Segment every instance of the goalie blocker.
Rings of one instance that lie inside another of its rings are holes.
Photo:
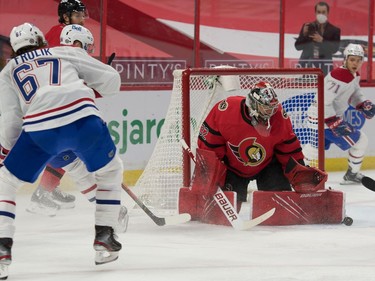
[[[263,214],[273,208],[277,208],[272,217],[263,222],[262,225],[288,225],[311,224],[329,224],[342,223],[345,216],[345,199],[344,194],[340,191],[324,190],[324,183],[327,179],[327,174],[315,168],[307,167],[302,166],[293,159],[291,159],[287,166],[287,176],[291,182],[294,189],[299,192],[287,191],[274,192],[272,191],[254,191],[250,197],[251,211],[250,218],[253,219]],[[218,160],[214,152],[197,148],[196,154],[196,164],[193,175],[191,187],[184,187],[179,190],[179,213],[189,213],[193,220],[211,224],[232,226],[213,198],[218,188],[224,186],[226,171],[226,167],[222,162]],[[225,195],[231,204],[237,209],[237,196],[236,192],[230,191],[224,191]],[[227,214],[229,218],[237,214]]]

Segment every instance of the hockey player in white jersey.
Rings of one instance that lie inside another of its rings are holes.
[[[60,209],[65,209],[74,208],[75,204],[75,196],[66,192],[60,187],[61,181],[65,172],[63,168],[54,168],[48,164],[40,177],[40,180],[38,186],[31,196],[31,201],[27,209],[30,212],[50,216],[55,216]],[[86,7],[82,1],[78,0],[61,0],[58,6],[57,12],[59,24],[52,27],[45,35],[49,47],[53,47],[60,46],[60,37],[62,29],[67,25],[76,24],[84,26],[88,12]],[[61,159],[68,159],[72,155],[67,154]],[[64,166],[65,162],[63,160],[58,166]]]
[[[84,164],[72,151],[67,151],[62,153],[53,159],[53,160],[48,164],[54,168],[63,168],[72,178],[79,190],[90,202],[95,202],[95,197],[97,186],[95,178],[93,174],[88,172]],[[94,51],[94,37],[88,29],[80,25],[72,24],[64,27],[61,33],[60,40],[60,44],[63,45],[82,48],[89,54]],[[51,192],[46,190],[43,188],[38,188],[37,192],[43,196],[37,202],[33,202],[33,199],[27,210],[34,213],[39,213],[43,212],[49,215],[50,211],[48,207],[48,202],[52,201]],[[126,207],[122,205],[120,208],[118,219],[118,224],[115,229],[117,233],[125,232],[127,228],[129,217],[128,212]],[[55,214],[55,210],[53,207],[50,213]],[[96,95],[100,95],[98,92]]]
[[[327,127],[325,131],[326,150],[332,142],[344,151],[348,150],[348,169],[341,184],[360,184],[363,176],[360,172],[360,170],[368,143],[368,139],[364,132],[359,130],[361,128],[356,128],[344,120],[344,114],[350,105],[360,112],[367,119],[372,119],[375,114],[375,106],[371,101],[366,99],[362,92],[359,84],[361,75],[357,72],[360,70],[364,56],[364,51],[361,45],[351,43],[344,49],[344,62],[342,66],[331,71],[325,78],[325,84],[324,88],[325,94],[325,122]]]
[[[121,201],[122,162],[117,153],[114,143],[95,103],[95,90],[103,96],[118,94],[121,82],[119,74],[111,67],[91,57],[81,48],[62,47],[46,48],[42,32],[36,26],[26,23],[11,29],[10,40],[15,54],[0,74],[1,141],[4,148],[10,151],[3,163],[4,165],[0,170],[0,278],[6,279],[8,275],[8,267],[12,260],[11,252],[15,230],[16,196],[17,189],[26,182],[34,182],[47,163],[57,155],[70,149],[84,162],[89,172],[94,172],[97,184],[96,199],[94,248],[96,252],[95,263],[100,264],[116,260],[122,245],[116,240],[113,229],[116,225]]]

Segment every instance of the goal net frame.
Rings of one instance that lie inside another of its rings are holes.
[[[200,85],[214,83],[216,78],[221,76],[242,77],[250,76],[259,77],[277,77],[278,80],[293,81],[294,90],[304,90],[304,82],[297,81],[305,81],[316,92],[315,105],[316,103],[315,113],[311,116],[315,131],[317,144],[314,145],[314,157],[317,162],[313,165],[324,171],[324,76],[322,70],[315,68],[281,69],[259,69],[233,68],[224,66],[221,68],[190,68],[182,70],[175,70],[173,74],[175,78],[170,103],[162,130],[151,157],[144,171],[135,186],[138,190],[141,199],[144,203],[159,209],[177,209],[178,192],[181,187],[189,187],[191,182],[193,166],[190,156],[183,149],[181,145],[178,151],[173,153],[182,158],[172,166],[165,168],[161,168],[161,163],[168,162],[172,162],[172,157],[176,157],[176,155],[166,155],[160,156],[160,152],[173,142],[174,148],[179,139],[184,139],[195,154],[195,144],[197,135],[192,136],[191,127],[191,94],[196,86],[192,85],[192,81],[198,77],[204,77],[199,81]],[[182,173],[182,178],[174,183],[175,190],[162,190],[168,188],[169,183],[167,178],[171,176],[170,173]],[[177,114],[180,120],[176,120],[171,125],[168,118],[173,114]],[[172,131],[174,130],[173,141],[169,135],[167,141],[163,138]],[[252,85],[248,84],[245,88],[240,90],[246,91],[255,85],[256,81]],[[205,120],[199,120],[195,126],[199,128],[201,123]],[[171,200],[176,202],[169,204],[165,202]],[[210,109],[209,107],[204,114],[207,115]],[[155,193],[158,199],[153,199]]]

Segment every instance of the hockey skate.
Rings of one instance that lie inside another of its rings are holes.
[[[127,229],[128,225],[129,217],[127,208],[125,206],[121,206],[120,209],[118,219],[118,224],[115,229],[115,232],[118,233],[125,233]]]
[[[60,206],[60,209],[65,209],[74,208],[75,206],[75,196],[64,192],[58,187],[57,187],[51,192],[51,196],[52,200]]]
[[[8,277],[8,268],[11,263],[12,259],[11,252],[11,248],[13,244],[13,242],[12,238],[0,238],[0,280],[6,280]]]
[[[58,204],[53,201],[51,192],[50,192],[39,186],[38,187],[32,195],[30,204],[26,209],[27,211],[35,214],[39,214],[49,216],[55,216],[60,208]]]
[[[109,226],[103,226],[95,225],[95,230],[96,234],[94,242],[94,248],[96,252],[95,260],[95,264],[98,265],[108,263],[117,260],[119,255],[119,251],[121,250],[122,246],[115,238],[114,229]]]
[[[360,185],[361,183],[361,181],[364,176],[364,175],[358,172],[357,173],[353,173],[350,167],[349,167],[346,173],[343,178],[343,181],[339,184],[344,185]]]

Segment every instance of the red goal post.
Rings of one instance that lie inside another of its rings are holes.
[[[246,95],[253,86],[260,81],[268,82],[273,86],[284,109],[290,117],[296,134],[302,144],[307,162],[310,166],[314,166],[324,170],[324,76],[320,69],[307,68],[303,69],[259,69],[233,68],[224,66],[219,68],[193,68],[174,71],[174,82],[169,106],[163,127],[151,157],[143,173],[135,185],[139,188],[140,197],[144,202],[158,209],[177,209],[178,190],[184,186],[190,186],[192,169],[193,164],[188,154],[183,151],[180,141],[183,138],[195,154],[197,138],[201,124],[210,110],[218,101],[232,95]]]

